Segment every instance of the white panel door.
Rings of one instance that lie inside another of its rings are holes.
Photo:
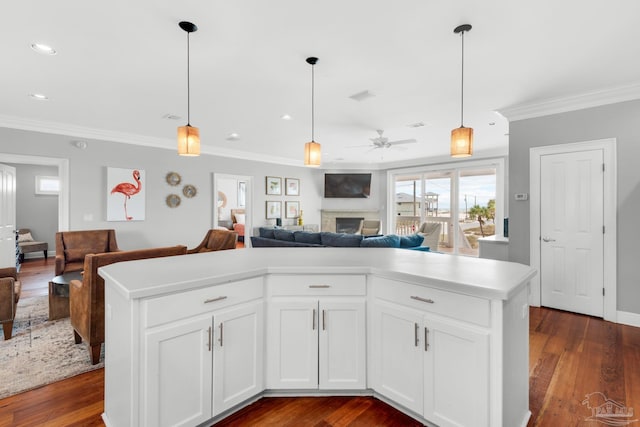
[[[424,396],[424,367],[421,331],[424,315],[420,312],[380,300],[376,300],[373,307],[372,356],[373,369],[372,380],[372,388],[382,395],[403,406],[419,414],[423,414]]]
[[[569,311],[602,317],[604,300],[603,295],[604,284],[603,269],[603,154],[602,150],[589,150],[579,152],[545,155],[541,158],[540,208],[541,240],[541,272],[542,305]]]
[[[16,266],[15,248],[16,248],[15,232],[16,226],[16,168],[0,164],[0,268]]]
[[[171,426],[193,426],[212,418],[212,319],[210,315],[204,315],[178,323],[156,328],[146,334],[143,371],[143,408],[142,413],[148,415],[141,424],[148,427]]]
[[[284,298],[275,298],[269,303],[267,325],[267,389],[318,389],[318,301],[314,299]]]
[[[319,354],[319,389],[366,389],[366,338],[365,315],[365,300],[346,301],[342,301],[322,299],[320,303]]]
[[[256,301],[225,310],[214,314],[214,380],[213,387],[214,391],[213,412],[216,415],[263,391],[263,301]]]

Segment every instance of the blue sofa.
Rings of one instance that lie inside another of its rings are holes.
[[[421,245],[424,239],[422,236],[415,234],[407,236],[400,236],[392,234],[388,235],[372,236],[364,236],[356,234],[325,232],[291,231],[283,229],[260,227],[258,236],[251,236],[252,247],[381,247],[402,248],[426,251],[430,248]]]

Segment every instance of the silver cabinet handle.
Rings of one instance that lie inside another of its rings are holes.
[[[435,300],[423,298],[418,296],[411,296],[410,298],[418,301],[433,304]]]
[[[209,299],[207,299],[203,302],[206,304],[223,300],[227,298],[227,296],[222,296],[218,297]]]
[[[429,331],[427,327],[425,327],[425,335],[424,339],[425,343],[425,352],[428,351],[429,345],[428,341],[428,337]]]
[[[208,331],[208,351],[211,351],[212,349],[212,328],[213,327],[209,326]]]
[[[419,345],[419,336],[418,338],[419,330],[419,326],[416,322],[414,325],[414,343],[415,347],[418,347]]]
[[[312,330],[315,330],[316,328],[316,309],[313,309],[312,316]]]
[[[309,285],[309,288],[329,288],[332,286],[324,284],[326,285]]]
[[[325,330],[326,330],[326,310],[323,309],[322,312],[322,329]]]
[[[552,238],[548,237],[544,237],[541,239],[545,242],[555,242],[556,240]]]
[[[223,345],[223,323],[220,323],[220,336],[219,341],[221,348]]]

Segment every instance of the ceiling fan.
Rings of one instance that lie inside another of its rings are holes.
[[[386,137],[383,136],[384,130],[376,130],[378,137],[374,138],[370,138],[372,144],[360,146],[354,146],[357,147],[370,147],[372,150],[384,148],[390,148],[394,147],[398,145],[414,143],[418,142],[414,139],[407,139],[403,140],[391,141]]]

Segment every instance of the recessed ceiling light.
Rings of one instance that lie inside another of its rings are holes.
[[[280,118],[283,120],[292,120],[292,116],[291,116],[288,114],[283,114]]]
[[[230,141],[235,141],[240,139],[240,135],[237,133],[233,132],[228,135],[226,139]]]
[[[488,122],[489,126],[493,126],[497,123],[493,122],[489,122],[489,124]]]
[[[56,55],[57,51],[53,48],[52,47],[45,44],[37,43],[31,43],[31,48],[35,51],[42,54],[49,55]]]
[[[28,95],[33,99],[44,101],[49,99],[46,95],[37,93],[33,93]]]

